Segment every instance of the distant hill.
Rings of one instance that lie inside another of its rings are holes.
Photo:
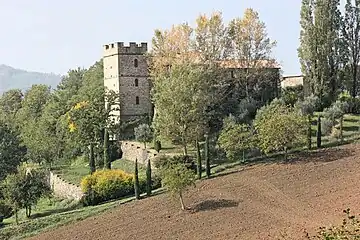
[[[45,84],[50,86],[55,89],[61,80],[61,76],[53,74],[36,72],[32,72],[14,68],[6,65],[0,64],[0,94],[8,90],[17,88],[18,89],[26,90],[30,88],[34,84]]]

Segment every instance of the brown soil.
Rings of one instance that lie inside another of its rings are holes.
[[[350,145],[314,153],[300,157],[287,164],[280,163],[264,164],[248,167],[244,170],[239,168],[218,177],[198,183],[197,188],[186,194],[185,199],[191,211],[181,212],[178,201],[170,201],[167,195],[163,194],[139,201],[125,204],[109,212],[40,235],[32,239],[104,239],[108,240],[117,239],[246,239],[278,239],[280,235],[285,235],[284,239],[302,239],[304,230],[313,231],[320,226],[341,223],[344,209],[350,208],[359,213],[360,209],[360,145]]]

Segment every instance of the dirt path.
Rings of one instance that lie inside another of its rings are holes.
[[[122,205],[116,209],[98,216],[37,236],[32,239],[104,239],[108,240],[117,239],[227,239],[275,239],[282,234],[287,234],[286,239],[302,239],[304,229],[312,230],[324,225],[335,223],[341,223],[343,216],[342,211],[348,207],[360,214],[360,145],[350,145],[340,148],[329,150],[308,156],[289,164],[273,164],[253,166],[243,171],[204,181],[198,184],[197,188],[189,192],[186,197],[187,204],[194,208],[192,212],[180,212],[178,203],[169,201],[167,195],[162,195]]]

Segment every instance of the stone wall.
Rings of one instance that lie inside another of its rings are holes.
[[[123,153],[122,158],[127,160],[134,161],[134,163],[137,158],[140,164],[145,164],[147,163],[147,159],[150,158],[150,160],[157,156],[157,152],[155,150],[149,149],[145,149],[143,144],[141,143],[129,141],[122,141],[121,144],[121,148]]]
[[[56,174],[50,171],[49,178],[51,189],[52,189],[55,196],[60,198],[67,199],[71,199],[80,200],[83,196],[84,195],[82,192],[80,187],[74,184],[69,183]]]

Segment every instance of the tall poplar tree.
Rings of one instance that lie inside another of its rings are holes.
[[[348,0],[346,1],[343,28],[343,32],[345,48],[345,51],[347,55],[347,67],[349,71],[349,75],[348,76],[350,80],[350,90],[352,97],[356,96],[358,92],[358,85],[359,71],[358,66],[360,62],[360,0],[351,1],[353,0]]]
[[[329,104],[329,101],[334,101],[337,95],[340,84],[339,82],[341,70],[344,62],[344,55],[343,40],[341,36],[341,32],[342,20],[339,8],[340,0],[302,0],[301,17],[300,23],[301,27],[300,38],[300,46],[298,50],[302,72],[309,84],[311,92],[319,98],[323,104]]]

